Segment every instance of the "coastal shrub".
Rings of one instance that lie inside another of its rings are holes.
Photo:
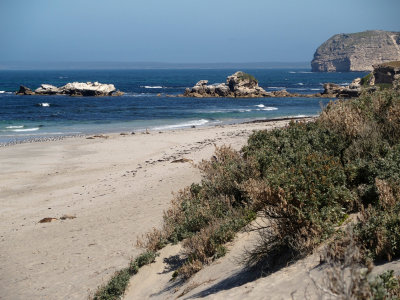
[[[135,260],[131,261],[129,268],[129,271],[131,275],[136,274],[139,270],[142,267],[155,261],[156,255],[157,257],[156,252],[152,251],[146,251],[137,257]]]
[[[375,206],[370,205],[369,207],[361,212],[360,222],[356,225],[355,230],[358,241],[365,250],[367,257],[376,260],[389,260],[400,258],[400,187],[399,182],[388,183],[387,181],[376,179],[376,185],[379,196],[379,203]]]
[[[131,275],[129,272],[129,267],[119,271],[115,273],[111,279],[105,286],[100,288],[96,293],[93,298],[95,300],[115,300],[119,299],[124,293],[129,282]]]
[[[373,299],[377,300],[392,299],[399,299],[400,295],[400,277],[395,275],[393,270],[389,270],[377,275],[372,272],[374,267],[370,261],[365,261],[363,254],[363,250],[358,243],[352,227],[345,231],[341,231],[338,237],[326,247],[322,257],[325,264],[324,274],[322,277],[321,285],[314,280],[313,281],[322,298],[326,295],[335,299]]]
[[[143,266],[154,262],[156,257],[156,253],[151,251],[146,251],[137,257],[135,260],[131,261],[130,266],[115,273],[108,283],[98,289],[93,298],[95,300],[115,300],[119,299],[123,296],[128,285],[130,279],[133,275],[137,273],[139,269]]]
[[[211,160],[204,160],[199,164],[199,168],[202,172],[201,191],[199,190],[199,196],[208,198],[222,195],[230,197],[232,198],[231,204],[235,207],[241,206],[248,202],[240,184],[250,178],[255,178],[259,176],[256,163],[251,157],[246,159],[243,158],[240,152],[235,151],[231,148],[226,146],[216,148],[214,156]]]
[[[324,153],[330,156],[340,156],[348,144],[344,141],[342,136],[334,133],[316,123],[291,123],[287,128],[281,129],[277,129],[270,131],[259,131],[250,136],[247,146],[243,148],[245,158],[255,160],[258,171],[263,178],[272,171],[270,169],[271,164],[279,162],[282,169],[289,168],[298,161],[299,157],[318,152]]]
[[[249,82],[253,82],[258,83],[258,81],[253,75],[243,72],[239,72],[238,77],[241,80],[248,80]]]
[[[249,206],[248,200],[245,193],[242,188],[241,183],[249,178],[258,176],[257,170],[254,166],[254,161],[243,159],[239,152],[233,150],[229,147],[224,146],[216,149],[215,154],[211,160],[203,161],[199,164],[199,168],[202,172],[202,179],[201,184],[194,184],[178,192],[172,200],[170,206],[164,213],[164,222],[161,230],[155,229],[144,236],[139,240],[139,245],[150,250],[156,251],[169,242],[175,243],[192,236],[216,220],[227,219],[237,215],[237,211],[243,211],[244,208]]]
[[[354,200],[354,195],[346,186],[346,178],[343,166],[337,158],[317,152],[299,156],[290,167],[282,166],[282,162],[274,161],[269,166],[268,171],[262,180],[247,182],[247,192],[264,217],[270,221],[270,226],[261,228],[262,244],[249,257],[247,264],[253,264],[265,258],[272,260],[271,255],[279,255],[286,251],[292,259],[306,255],[316,246],[331,235],[335,229],[347,216],[347,211],[352,207]]]
[[[371,73],[368,74],[362,78],[360,79],[362,80],[360,82],[361,86],[365,87],[369,86],[369,83],[371,78],[373,74]]]
[[[371,299],[376,300],[391,300],[400,299],[400,277],[395,275],[393,270],[389,270],[378,275],[369,283],[371,294]]]
[[[348,140],[363,138],[367,138],[372,131],[376,131],[375,136],[370,138],[380,138],[392,145],[400,142],[400,94],[392,90],[377,92],[372,94],[364,93],[359,97],[350,101],[342,100],[329,103],[322,113],[317,122],[326,127],[331,131],[339,134]]]
[[[164,214],[164,221],[162,229],[155,229],[144,237],[142,243],[147,249],[155,251],[170,242],[175,243],[183,240],[184,249],[187,259],[177,274],[187,278],[207,264],[226,253],[225,243],[233,239],[234,235],[258,216],[265,221],[264,225],[257,228],[261,239],[245,260],[250,265],[262,262],[269,268],[282,262],[287,262],[304,256],[335,234],[337,257],[349,242],[338,229],[351,213],[360,213],[360,223],[355,226],[354,241],[364,254],[369,249],[368,257],[375,259],[391,259],[400,255],[396,245],[400,245],[399,220],[400,207],[398,182],[400,182],[400,95],[392,91],[382,91],[369,94],[365,93],[356,99],[331,102],[314,123],[291,123],[283,129],[258,131],[251,135],[246,146],[240,151],[235,151],[228,147],[217,148],[213,158],[199,164],[203,180],[198,184],[193,184],[177,194]]]
[[[199,233],[186,240],[183,242],[184,252],[187,258],[187,260],[183,266],[178,270],[178,274],[185,278],[188,278],[198,271],[202,266],[207,264],[216,259],[225,255],[227,250],[224,245],[226,243],[233,240],[235,234],[249,222],[248,215],[244,212],[238,212],[233,217],[213,221],[213,222],[206,227],[202,228]]]

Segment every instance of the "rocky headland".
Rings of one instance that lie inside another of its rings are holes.
[[[312,71],[317,72],[338,72],[361,71],[372,71],[374,65],[386,62],[400,60],[400,32],[392,32],[375,30],[356,33],[346,34],[336,34],[322,44],[316,51],[313,59],[311,63]]]
[[[19,90],[15,93],[18,95],[58,95],[81,96],[120,96],[124,94],[124,93],[116,89],[113,84],[104,84],[97,82],[88,82],[84,83],[80,82],[74,82],[72,83],[68,83],[62,87],[58,87],[48,84],[43,84],[38,88],[34,91],[27,87],[21,85]]]

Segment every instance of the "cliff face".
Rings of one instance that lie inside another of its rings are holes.
[[[400,60],[400,32],[374,31],[365,31],[365,32],[346,34],[339,34],[335,35],[322,44],[316,51],[311,64],[313,72],[337,72],[360,71],[373,71],[373,64],[378,64],[390,61]]]

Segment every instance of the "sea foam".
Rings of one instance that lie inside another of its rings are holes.
[[[36,128],[32,128],[18,129],[14,129],[10,131],[17,132],[30,132],[39,130],[39,127],[34,127]]]
[[[149,89],[162,89],[165,87],[161,86],[141,86],[142,88]]]
[[[158,127],[151,128],[154,130],[161,130],[176,129],[194,126],[201,126],[206,124],[210,122],[209,121],[204,119],[199,119],[201,120],[196,120],[180,123],[171,125],[167,125]]]

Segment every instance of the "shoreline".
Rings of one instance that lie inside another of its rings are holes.
[[[128,135],[131,134],[133,135],[137,133],[140,134],[147,132],[161,132],[178,131],[192,129],[207,128],[211,128],[221,126],[227,126],[234,125],[247,124],[268,123],[277,121],[298,120],[314,119],[318,117],[318,115],[311,115],[309,116],[287,116],[274,118],[262,119],[256,119],[248,121],[236,122],[235,121],[226,123],[206,125],[202,125],[193,127],[187,127],[167,129],[158,130],[149,128],[136,130],[136,131],[133,130],[129,133],[118,131],[102,131],[91,133],[67,134],[54,135],[50,135],[46,137],[34,137],[24,138],[19,140],[15,140],[7,142],[0,142],[0,148],[13,146],[21,144],[38,143],[54,141],[59,141],[67,139],[76,138],[86,138],[90,137],[94,135],[104,135],[106,134],[111,135],[124,134]]]
[[[76,299],[86,298],[102,284],[106,283],[115,271],[125,268],[130,259],[141,252],[135,247],[137,237],[161,225],[163,212],[173,198],[171,194],[201,179],[200,172],[195,166],[202,160],[211,158],[217,146],[228,145],[237,150],[244,146],[249,136],[256,130],[271,129],[287,126],[291,120],[271,120],[259,123],[222,125],[159,132],[153,131],[148,134],[122,135],[118,133],[111,134],[106,138],[99,136],[95,138],[79,137],[52,141],[25,143],[0,148],[0,160],[2,167],[0,174],[0,197],[1,201],[0,216],[0,264],[2,268],[0,275],[0,298],[27,299],[63,298]],[[45,218],[52,219],[47,223],[40,223]]]

